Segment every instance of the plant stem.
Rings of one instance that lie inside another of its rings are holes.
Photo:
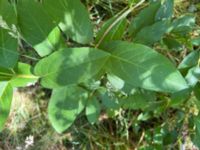
[[[106,36],[114,26],[118,23],[123,19],[129,15],[132,11],[141,5],[145,2],[145,0],[141,0],[141,1],[132,7],[130,8],[126,11],[113,22],[108,28],[105,32],[104,34],[96,45],[95,48],[98,48],[99,46],[102,42]]]

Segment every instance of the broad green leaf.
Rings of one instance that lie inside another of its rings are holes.
[[[86,99],[88,98],[88,94],[82,89],[76,86],[68,86],[62,88],[54,89],[49,103],[48,109],[48,113],[49,119],[52,125],[58,133],[61,133],[70,127],[73,123],[79,114],[84,108],[86,104]]]
[[[192,90],[190,89],[192,88],[187,88],[189,89],[185,89],[174,93],[170,95],[170,101],[169,105],[172,107],[180,107],[180,103],[181,104],[186,100],[190,98]]]
[[[185,78],[186,78],[186,80],[189,86],[190,86],[194,87],[200,79],[200,67],[195,67],[191,68],[188,72],[188,73]]]
[[[156,100],[155,94],[154,92],[150,92],[146,90],[135,90],[133,94],[132,94],[126,99],[122,101],[124,101],[123,104],[123,108],[127,109],[131,109],[135,110],[140,109],[144,110],[146,108],[154,101]]]
[[[64,22],[61,22],[59,26],[61,27],[61,28],[69,37],[78,42],[84,44],[90,43],[93,39],[93,29],[92,25],[90,21],[89,14],[83,5],[84,4],[81,4],[80,0],[68,0],[68,4],[64,5],[65,7],[65,15]]]
[[[139,87],[151,90],[157,91],[170,92],[175,92],[187,88],[187,84],[181,75],[172,64],[170,61],[160,54],[149,48],[143,45],[137,44],[133,44],[126,42],[117,41],[106,44],[105,50],[109,51],[110,53],[100,50],[92,48],[71,48],[59,51],[54,53],[48,57],[41,60],[36,66],[34,70],[36,75],[42,77],[42,83],[45,87],[52,88],[59,87],[71,84],[75,84],[79,83],[84,82],[101,73],[107,72],[115,75],[125,81],[125,83],[129,84],[134,87]]]
[[[174,20],[171,26],[171,28],[172,32],[177,34],[184,35],[188,33],[188,32],[192,30],[192,29],[195,25],[195,17],[192,15],[187,15],[183,16],[179,18]]]
[[[17,16],[14,10],[14,5],[11,4],[11,2],[10,4],[8,0],[0,0],[0,27],[1,27],[6,29],[14,27],[17,23]]]
[[[56,43],[51,43],[51,41],[49,41],[48,36],[57,24],[56,20],[52,20],[52,19],[48,13],[44,8],[43,4],[44,3],[33,0],[18,0],[17,5],[18,20],[18,24],[20,31],[21,34],[25,40],[27,42],[33,46],[33,47],[43,42],[46,44],[45,48],[48,47],[54,47],[54,45],[52,45]],[[38,48],[36,47],[41,54],[42,52],[41,47]],[[47,53],[46,51],[45,54]]]
[[[141,43],[147,45],[151,45],[155,43],[156,42],[160,41],[164,35],[164,34],[168,32],[170,25],[170,21],[168,20],[164,20],[159,22],[158,22],[150,26],[145,27],[141,29],[141,31],[137,33],[135,37],[134,42]]]
[[[102,47],[100,46],[104,44],[102,43],[109,42],[115,40],[121,40],[123,35],[124,35],[125,30],[127,25],[127,21],[126,18],[121,20],[120,22],[115,25],[111,30],[110,27],[116,19],[118,17],[112,17],[112,18],[106,21],[102,27],[98,32],[96,38],[95,43],[98,44],[100,43],[99,47]]]
[[[38,76],[42,77],[42,83],[45,87],[52,88],[64,86],[71,84],[75,84],[87,81],[99,73],[109,57],[109,53],[96,49],[92,48],[69,48],[54,53],[48,57],[41,60],[36,66],[34,70],[35,74]]]
[[[165,0],[161,7],[159,9],[157,13],[156,14],[155,19],[156,21],[166,19],[170,19],[172,17],[173,13],[174,4],[174,0]]]
[[[6,81],[10,80],[13,76],[14,74],[14,70],[12,69],[1,67],[0,68],[0,83],[2,81]]]
[[[170,92],[175,92],[187,88],[186,82],[182,76],[168,59],[163,56],[152,49],[143,45],[139,44],[133,44],[126,42],[115,41],[117,42],[112,42],[108,43],[105,49],[111,52],[111,57],[107,65],[107,69],[108,73],[112,73],[116,75],[120,78],[125,81],[126,84],[129,84],[135,87],[140,87],[146,89],[157,91]]]
[[[67,36],[68,36],[74,40],[75,41],[79,43],[85,44],[90,43],[93,39],[93,29],[92,25],[90,21],[89,14],[84,6],[80,1],[81,0],[56,0],[58,1],[52,0],[48,0],[45,2],[44,0],[44,6],[46,11],[48,11],[49,15],[55,20],[59,18],[61,19],[60,22],[59,26],[63,32],[65,32]]]
[[[102,106],[106,108],[108,110],[116,110],[120,108],[120,104],[118,99],[112,95],[111,94],[106,87],[102,88],[102,87],[98,89],[98,96],[101,101]]]
[[[0,82],[0,132],[1,132],[9,115],[12,99],[13,92],[12,88],[8,82]]]
[[[86,108],[86,114],[88,121],[92,124],[96,123],[97,122],[100,115],[101,108],[100,104],[96,98],[92,98],[88,100]]]
[[[182,51],[183,50],[183,46],[179,41],[174,38],[168,37],[167,37],[163,39],[164,44],[168,47],[169,51]]]
[[[156,2],[151,4],[140,12],[131,22],[128,30],[129,34],[129,35],[134,36],[135,36],[137,32],[138,32],[143,28],[146,26],[152,25],[153,24],[155,19],[154,19],[157,12],[160,7],[160,2]]]
[[[4,29],[0,27],[0,65],[1,67],[10,68],[14,68],[14,67],[16,64],[18,59],[17,44],[17,39],[16,39],[10,35],[9,34],[9,30]]]
[[[54,51],[61,49],[64,47],[66,47],[65,45],[64,38],[62,36],[60,29],[57,27],[55,27],[50,33],[45,41],[34,46],[35,49],[40,56],[43,57],[50,54]]]
[[[178,68],[179,69],[181,69],[193,67],[197,65],[198,63],[199,57],[200,59],[200,54],[199,50],[195,51],[194,51],[188,54],[179,65]]]
[[[38,78],[39,77],[34,76],[31,72],[31,66],[28,64],[22,63],[18,63],[18,65],[16,69],[15,70],[15,74],[13,74],[13,76],[10,82],[10,83],[12,86],[13,87],[23,87],[29,85],[27,84],[32,84],[36,82]]]
[[[105,93],[101,93],[100,98],[102,103],[104,107],[108,109],[112,109],[115,110],[120,108],[120,104],[117,98],[115,98],[110,95],[109,95],[107,91],[103,92]]]

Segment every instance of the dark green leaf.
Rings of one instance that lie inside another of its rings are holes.
[[[190,88],[186,89],[176,92],[172,94],[171,93],[170,106],[175,107],[180,106],[180,104],[181,104],[186,100],[190,98],[190,95],[192,90]]]
[[[194,93],[197,99],[200,101],[200,82],[199,84],[198,82],[194,88]]]
[[[14,68],[14,67],[16,64],[18,59],[17,44],[17,39],[16,39],[10,35],[9,34],[9,30],[4,29],[0,27],[0,65],[1,67],[10,68]]]
[[[14,10],[14,5],[11,5],[8,0],[0,0],[0,27],[6,28],[6,29],[14,27],[17,23],[17,16]]]
[[[118,23],[114,26],[113,27],[111,30],[110,27],[116,19],[118,17],[114,17],[110,19],[104,23],[104,24],[97,34],[95,42],[97,44],[102,43],[99,46],[100,48],[102,44],[103,46],[103,43],[108,42],[115,40],[121,40],[126,28],[127,22],[127,20],[125,19],[123,19]],[[109,32],[106,31],[110,30],[109,31]]]
[[[119,107],[120,105],[118,100],[114,98],[112,98],[112,97],[107,94],[109,93],[105,93],[105,94],[101,96],[102,104],[108,109],[119,109]]]
[[[56,131],[60,133],[64,131],[69,128],[77,117],[79,113],[83,110],[86,104],[86,99],[88,98],[88,94],[82,89],[78,87],[74,86],[70,86],[66,87],[53,90],[53,94],[52,94],[48,108],[48,113],[49,119],[52,125],[55,129]]]
[[[200,147],[200,139],[199,141],[200,137],[200,116],[198,116],[194,118],[195,127],[196,127],[195,131],[195,135],[193,139],[193,143],[197,146]]]
[[[142,28],[140,32],[139,31],[135,37],[134,42],[141,43],[147,45],[151,45],[155,43],[156,42],[160,41],[164,35],[164,34],[168,32],[170,24],[170,21],[168,20],[165,20],[158,22],[150,26],[149,26]]]
[[[0,82],[0,132],[1,132],[9,115],[12,99],[13,92],[12,88],[8,82]]]
[[[134,93],[129,96],[128,99],[123,100],[124,102],[124,103],[123,107],[127,109],[132,109],[134,110],[141,109],[143,110],[149,106],[152,102],[156,100],[155,94],[154,92],[150,92],[146,90],[135,90]]]
[[[173,13],[174,4],[174,0],[165,0],[165,1],[159,9],[155,17],[155,19],[156,21],[166,19],[170,19],[172,17]]]
[[[173,38],[167,37],[168,38],[164,38],[163,41],[166,46],[167,46],[170,51],[182,51],[183,49],[183,45],[177,40]]]
[[[57,24],[58,23],[54,20],[52,20],[51,16],[47,13],[50,13],[44,9],[43,3],[33,0],[18,0],[17,5],[18,21],[18,25],[20,29],[20,33],[21,33],[23,37],[26,41],[27,42],[33,46],[35,46],[42,42],[46,41],[46,47],[50,47],[54,46],[47,38],[50,33]],[[37,51],[41,51],[41,48],[40,50]]]
[[[160,2],[156,2],[151,4],[140,12],[136,17],[135,16],[133,20],[132,20],[130,25],[128,31],[131,36],[135,36],[140,30],[146,26],[152,25],[153,24],[155,19],[154,19],[157,12],[160,7]]]

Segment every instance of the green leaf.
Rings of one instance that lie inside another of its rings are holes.
[[[52,0],[47,0],[47,2],[44,1],[45,8],[49,13],[50,16],[55,20],[59,18],[61,19],[60,22],[59,26],[63,32],[65,32],[67,36],[68,36],[74,40],[75,41],[79,43],[85,44],[90,43],[93,39],[93,29],[92,25],[90,21],[89,14],[84,6],[80,1],[81,0],[56,0],[58,1]]]
[[[198,49],[197,51],[193,51],[186,56],[180,64],[179,63],[178,69],[181,69],[193,67],[197,65],[198,64],[198,60],[200,57],[200,53]]]
[[[150,26],[149,26],[142,28],[140,32],[139,31],[135,37],[134,42],[141,43],[147,45],[151,45],[155,43],[156,42],[160,41],[164,35],[164,34],[168,32],[170,25],[170,21],[168,20],[165,20],[158,22]]]
[[[6,29],[14,27],[17,23],[17,16],[14,10],[14,8],[13,4],[9,3],[9,1],[7,0],[0,0],[0,27],[1,27]]]
[[[67,0],[68,4],[66,5],[65,6],[65,18],[63,23],[62,21],[60,25],[59,25],[64,32],[71,38],[75,41],[84,44],[90,43],[93,39],[93,27],[90,21],[89,14],[83,5],[84,4],[81,4],[80,0]]]
[[[14,68],[14,67],[16,64],[18,59],[17,44],[17,39],[13,38],[10,34],[9,36],[9,30],[4,29],[0,27],[0,66],[6,68]]]
[[[170,19],[171,18],[173,14],[174,0],[165,0],[165,1],[159,9],[155,17],[155,19],[156,21],[166,19]]]
[[[191,39],[193,40],[191,41],[194,46],[200,46],[200,37],[196,37],[198,38]]]
[[[112,74],[107,74],[107,78],[110,84],[113,89],[113,90],[117,91],[121,90],[124,86],[124,81],[118,77]]]
[[[190,98],[192,90],[190,89],[192,88],[187,88],[189,89],[186,89],[176,92],[172,94],[171,95],[170,100],[170,104],[168,104],[172,107],[180,107],[180,103],[181,104],[185,101]]]
[[[128,30],[129,34],[130,35],[134,37],[137,33],[138,32],[143,28],[146,26],[152,25],[153,24],[155,19],[154,19],[157,12],[160,7],[160,2],[156,2],[151,4],[140,12],[131,22]]]
[[[14,74],[14,70],[12,69],[0,67],[0,81],[6,81],[10,80],[13,76]]]
[[[100,113],[101,109],[100,104],[96,98],[91,98],[93,99],[89,99],[87,103],[86,110],[86,114],[88,121],[92,124],[93,124],[97,122],[100,115]]]
[[[177,40],[173,38],[169,37],[163,39],[164,44],[168,47],[169,51],[182,51],[183,49],[183,45]]]
[[[47,38],[43,42],[36,45],[34,47],[38,54],[42,57],[43,57],[50,54],[54,51],[61,49],[64,47],[66,47],[65,45],[64,38],[62,36],[60,29],[57,27],[55,27],[50,33]]]
[[[126,18],[121,20],[121,21],[114,26],[113,27],[113,28],[109,30],[110,27],[116,19],[118,17],[112,17],[111,19],[107,20],[98,32],[96,38],[95,43],[98,44],[100,43],[99,47],[101,48],[101,45],[103,45],[103,43],[112,41],[117,40],[121,40],[123,35],[124,35],[125,30],[127,25],[127,21]]]
[[[120,104],[118,100],[108,95],[107,91],[106,93],[102,94],[101,97],[102,104],[108,109],[115,109],[115,110],[120,108]]]
[[[54,53],[48,57],[41,60],[36,66],[34,70],[35,74],[41,77],[43,86],[50,88],[60,87],[65,85],[81,83],[86,81],[97,75],[101,75],[106,72],[113,74],[117,76],[126,82],[134,87],[139,87],[151,90],[157,91],[170,92],[175,92],[187,88],[187,84],[181,75],[172,64],[170,61],[160,54],[156,52],[152,49],[140,44],[133,44],[126,42],[115,41],[117,42],[111,42],[107,44],[105,50],[111,51],[110,53],[100,50],[92,48],[71,48],[59,51]]]
[[[185,78],[186,78],[186,80],[188,83],[188,85],[194,87],[200,79],[200,68],[198,67],[195,67],[191,68],[188,72],[188,73]]]
[[[54,46],[48,39],[47,37],[57,24],[57,22],[51,18],[48,11],[45,11],[44,7],[42,2],[40,2],[33,0],[18,0],[17,5],[18,20],[18,24],[20,31],[21,34],[25,40],[27,42],[33,46],[33,47],[45,41],[45,42],[47,45],[47,47],[51,47]]]
[[[197,83],[195,87],[194,88],[194,94],[196,98],[200,101],[200,83]]]
[[[143,45],[139,44],[133,44],[126,42],[115,41],[117,42],[112,42],[108,43],[105,49],[111,52],[111,57],[107,64],[107,72],[112,73],[116,75],[120,78],[125,81],[126,84],[130,84],[134,87],[140,87],[146,89],[157,91],[170,92],[175,92],[187,88],[186,82],[182,76],[168,59],[163,56],[152,49]]]
[[[34,76],[31,72],[31,66],[28,64],[22,63],[18,63],[18,65],[16,69],[15,70],[15,74],[13,74],[13,76],[10,82],[10,83],[12,86],[13,87],[23,87],[29,85],[27,84],[32,84],[36,82],[38,79],[38,77]]]
[[[192,29],[195,25],[195,17],[192,15],[184,15],[186,16],[182,16],[179,18],[174,20],[171,26],[171,29],[173,33],[181,35],[184,35],[191,31]]]
[[[61,133],[70,127],[73,123],[79,114],[84,108],[86,104],[86,99],[88,98],[88,94],[82,89],[76,86],[68,86],[62,88],[54,89],[49,103],[48,109],[48,113],[49,119],[52,125],[58,133]]]
[[[140,109],[144,110],[146,108],[154,101],[156,100],[155,94],[156,93],[145,90],[135,90],[134,93],[133,93],[126,99],[122,101],[124,101],[123,108],[127,109],[131,109],[135,110]]]
[[[1,132],[9,115],[10,111],[11,104],[12,100],[13,91],[12,88],[8,82],[0,82],[0,132]]]
[[[34,70],[35,74],[41,77],[42,77],[42,83],[45,87],[52,88],[63,86],[71,84],[75,84],[87,81],[99,73],[109,57],[109,53],[96,49],[92,48],[69,48],[54,53],[48,57],[41,60],[36,66]]]

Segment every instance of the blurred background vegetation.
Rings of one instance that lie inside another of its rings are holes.
[[[42,88],[37,84],[24,88],[16,89],[14,96],[11,113],[5,129],[0,135],[0,150],[54,150],[67,150],[90,149],[94,150],[105,149],[117,150],[136,149],[143,149],[144,144],[150,141],[154,144],[154,149],[162,149],[160,146],[156,147],[155,144],[161,142],[163,137],[162,133],[164,133],[170,128],[173,130],[164,135],[171,137],[164,143],[174,143],[173,145],[169,145],[166,149],[178,149],[182,138],[187,139],[188,130],[187,126],[180,129],[179,122],[183,116],[182,111],[167,110],[165,113],[166,117],[165,124],[162,124],[164,118],[152,118],[149,120],[148,115],[139,111],[121,110],[118,112],[111,112],[119,114],[111,119],[103,113],[101,115],[99,119],[99,123],[93,126],[88,123],[84,115],[80,117],[76,120],[75,124],[62,135],[57,134],[51,126],[47,117],[47,107],[49,98],[51,94],[48,90]],[[90,12],[93,23],[96,31],[101,27],[104,22],[130,5],[135,0],[83,0],[83,2]],[[175,16],[180,16],[187,13],[194,13],[197,18],[196,23],[200,25],[200,0],[175,0]],[[185,112],[198,111],[198,110],[191,100],[190,103],[185,104],[184,108]],[[37,56],[34,51],[30,51],[31,59],[23,56],[20,58],[24,61],[29,61],[29,63],[34,63],[35,59],[37,60]],[[189,138],[187,148],[189,150],[197,149],[197,147],[193,146]],[[176,137],[180,138],[180,141],[175,141]],[[140,11],[140,7],[136,12]],[[144,121],[148,120],[148,124]]]

